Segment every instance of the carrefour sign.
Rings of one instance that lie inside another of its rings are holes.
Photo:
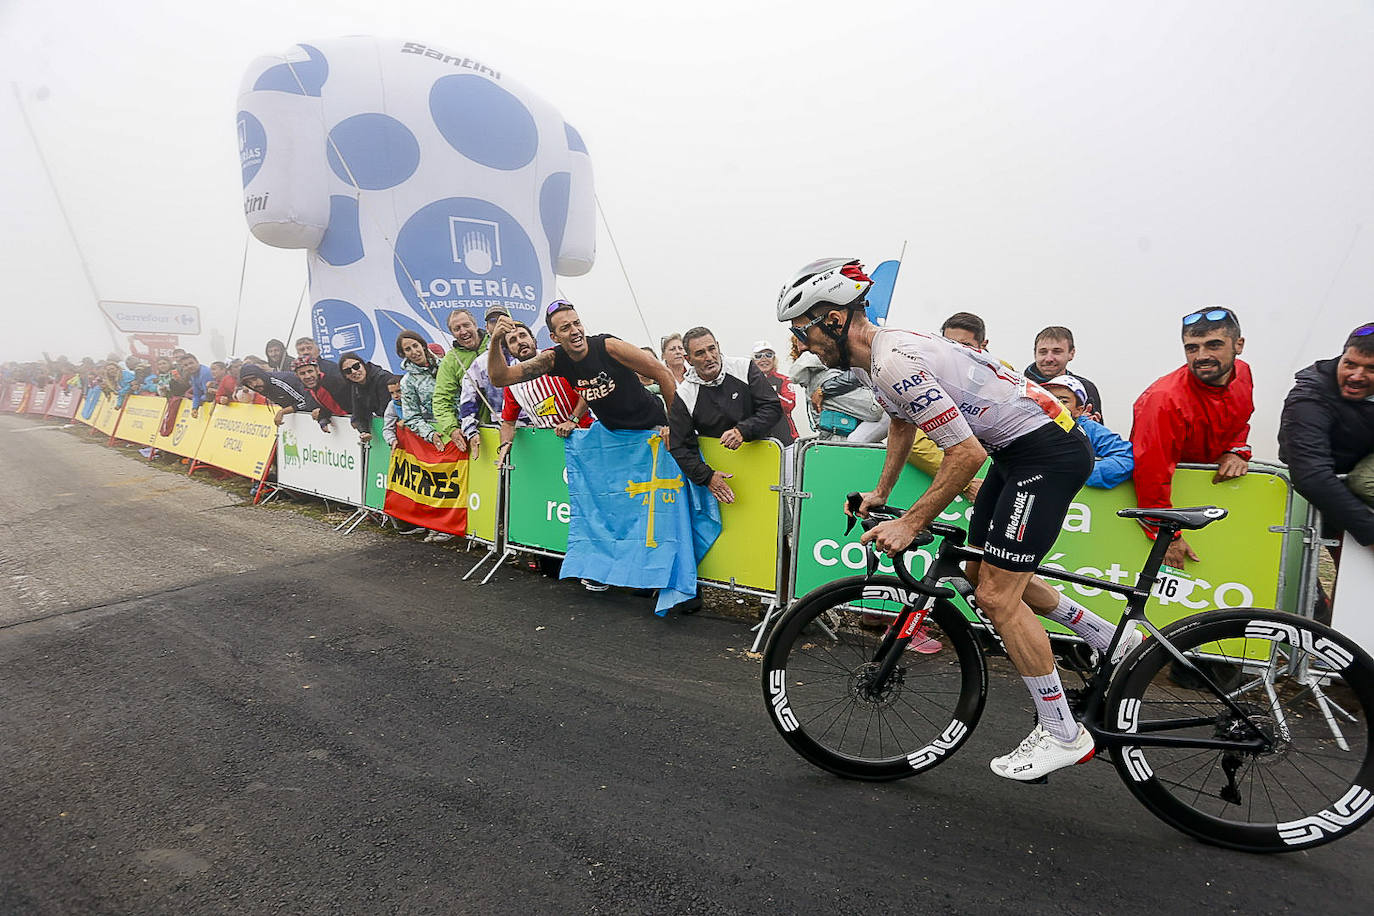
[[[193,306],[101,300],[98,306],[119,331],[126,333],[161,333],[188,336],[201,334],[199,309]]]

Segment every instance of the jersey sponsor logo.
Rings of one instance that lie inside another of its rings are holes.
[[[908,408],[912,411],[920,411],[943,399],[943,395],[937,390],[928,390],[919,395],[915,398],[908,402]]]
[[[921,429],[928,434],[952,421],[961,415],[959,411],[956,407],[951,407],[932,419],[922,423],[918,424]]]
[[[1001,548],[989,542],[984,548],[985,555],[1008,562],[1023,563],[1032,563],[1038,561],[1036,555],[1032,553],[1018,553]]]
[[[909,376],[894,383],[892,387],[894,392],[900,395],[911,389],[921,387],[929,383],[930,379],[929,374],[923,371],[919,371],[914,374]]]
[[[1036,496],[1023,490],[1018,490],[1015,495],[1011,513],[1004,532],[1006,537],[1019,543],[1023,540]]]
[[[967,416],[972,417],[977,417],[983,414],[989,409],[989,405],[977,406],[967,402],[961,402],[958,409]]]

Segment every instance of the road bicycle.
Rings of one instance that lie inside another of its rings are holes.
[[[1210,506],[1178,509],[1122,509],[1117,515],[1156,524],[1161,532],[1133,586],[1054,569],[1038,568],[1041,576],[1124,596],[1125,610],[1108,649],[1082,669],[1083,689],[1066,691],[1075,715],[1110,756],[1130,792],[1162,821],[1204,842],[1250,852],[1280,852],[1311,848],[1348,835],[1374,816],[1374,746],[1368,733],[1374,705],[1374,662],[1358,645],[1328,626],[1292,614],[1249,608],[1204,612],[1157,628],[1144,613],[1152,590],[1168,581],[1159,574],[1167,544],[1182,530],[1198,530],[1227,516],[1226,509]],[[841,777],[877,781],[905,778],[942,764],[966,742],[982,715],[989,681],[986,657],[1001,646],[959,564],[983,558],[957,526],[935,523],[892,560],[893,574],[878,574],[880,556],[867,548],[867,573],[824,584],[797,600],[775,626],[763,654],[762,685],[772,721],[787,743],[806,760]],[[910,552],[940,537],[938,553],[920,580],[909,569]],[[1128,627],[1139,625],[1149,636],[1116,665],[1110,660]],[[862,522],[866,530],[905,511],[883,506]],[[850,530],[861,497],[850,493]],[[961,595],[973,617],[962,612],[955,598]]]

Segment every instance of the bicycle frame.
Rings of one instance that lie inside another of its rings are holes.
[[[1238,704],[1205,673],[1179,651],[1147,617],[1145,610],[1169,545],[1177,529],[1162,525],[1144,566],[1133,585],[1120,584],[1062,570],[1039,567],[1034,572],[1046,578],[1100,589],[1125,597],[1126,607],[1108,648],[1101,653],[1101,661],[1088,680],[1081,700],[1080,719],[1100,747],[1174,747],[1254,752],[1272,749],[1273,743]],[[1108,727],[1103,720],[1105,698],[1114,668],[1109,661],[1129,626],[1140,624],[1179,664],[1194,675],[1256,735],[1253,740],[1168,736],[1149,733],[1212,723],[1212,718],[1171,719],[1141,724],[1137,731],[1125,732]],[[936,523],[928,529],[944,539],[924,578],[916,580],[906,568],[902,552],[892,558],[896,579],[927,600],[905,604],[873,659],[880,664],[878,685],[895,666],[916,627],[931,609],[931,600],[943,603],[963,617],[939,584],[941,580],[964,578],[960,562],[984,560],[984,551],[964,545],[965,532],[957,527]],[[987,623],[973,596],[965,596],[973,610]],[[870,544],[870,576],[877,570],[876,557]]]

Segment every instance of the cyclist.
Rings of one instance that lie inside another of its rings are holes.
[[[875,326],[865,319],[865,297],[872,283],[857,259],[818,260],[802,268],[780,291],[777,320],[788,323],[793,336],[828,367],[853,370],[892,419],[884,465],[875,489],[865,494],[859,515],[886,503],[920,428],[945,452],[929,489],[899,519],[883,522],[864,534],[863,541],[891,555],[905,548],[965,488],[991,452],[993,464],[977,496],[969,528],[969,544],[984,549],[984,559],[967,570],[980,608],[988,615],[1034,700],[1038,723],[1015,750],[990,762],[992,770],[1001,776],[1026,782],[1093,757],[1093,738],[1071,715],[1046,633],[1031,611],[1068,627],[1099,652],[1109,646],[1115,627],[1049,586],[1032,572],[1054,544],[1070,503],[1093,469],[1093,454],[1088,439],[1057,399],[987,354],[931,334]],[[1144,638],[1134,629],[1123,638],[1114,658],[1121,658]]]

